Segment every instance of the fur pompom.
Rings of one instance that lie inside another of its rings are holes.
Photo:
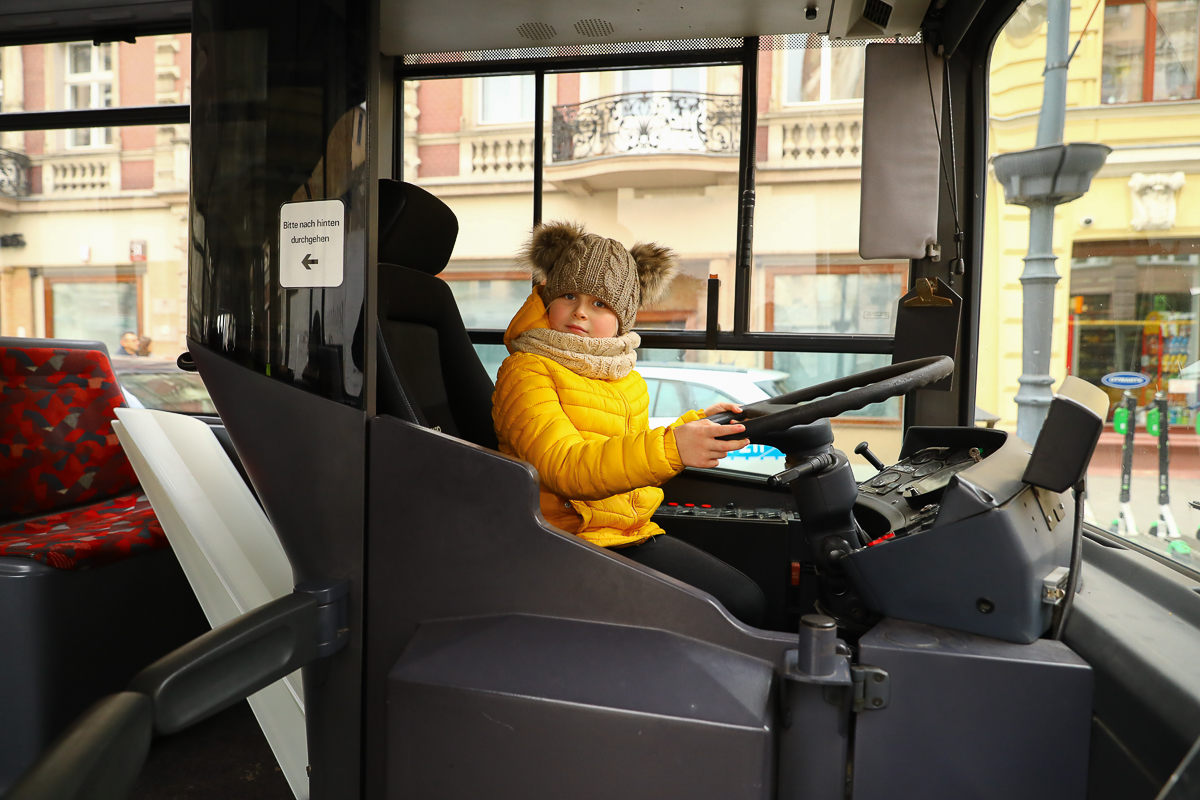
[[[572,251],[578,251],[577,255],[582,255],[584,245],[583,238],[585,232],[583,226],[577,223],[566,221],[539,224],[534,230],[530,239],[520,254],[521,261],[530,268],[535,282],[544,282],[554,268],[566,254]]]
[[[641,302],[643,306],[654,304],[664,297],[679,268],[678,254],[670,248],[653,243],[638,243],[629,251],[636,262],[641,295]]]

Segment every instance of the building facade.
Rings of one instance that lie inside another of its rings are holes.
[[[2,133],[0,144],[0,335],[99,339],[116,353],[123,333],[135,333],[155,356],[175,356],[186,347],[186,245],[188,210],[189,136],[187,124]],[[62,43],[0,48],[1,109],[3,113],[186,103],[190,100],[190,35],[142,37],[134,43]]]

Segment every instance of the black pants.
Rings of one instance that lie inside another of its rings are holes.
[[[766,613],[766,598],[758,585],[740,571],[717,558],[685,542],[667,535],[657,535],[641,543],[613,550],[638,563],[689,584],[714,596],[736,618],[753,627],[762,627]]]

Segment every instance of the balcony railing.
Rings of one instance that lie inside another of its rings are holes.
[[[120,187],[120,156],[114,152],[87,154],[58,154],[47,156],[41,163],[43,167],[43,196],[69,197],[117,194]]]
[[[862,116],[861,107],[836,107],[814,108],[796,107],[774,112],[759,120],[768,128],[768,153],[759,155],[759,167],[779,169],[802,169],[848,167],[856,167],[861,164]]]
[[[24,197],[30,194],[29,172],[30,164],[29,158],[23,154],[6,150],[0,150],[0,195],[10,197]]]
[[[740,132],[740,96],[677,91],[629,93],[604,97],[584,103],[554,106],[552,117],[552,160],[557,163],[610,155],[645,153],[697,153],[723,155],[734,155],[738,152]]]

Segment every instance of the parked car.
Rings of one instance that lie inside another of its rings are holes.
[[[776,370],[719,365],[644,361],[635,367],[647,382],[650,396],[650,427],[668,425],[689,409],[705,409],[723,400],[741,405],[761,401],[785,393],[783,382],[789,374]],[[721,467],[763,474],[774,474],[784,469],[784,455],[774,447],[752,444],[742,449],[729,453],[721,463]]]
[[[127,404],[133,408],[147,408],[194,415],[217,415],[216,409],[199,373],[181,371],[174,359],[115,355],[111,359],[115,373],[121,385]]]

